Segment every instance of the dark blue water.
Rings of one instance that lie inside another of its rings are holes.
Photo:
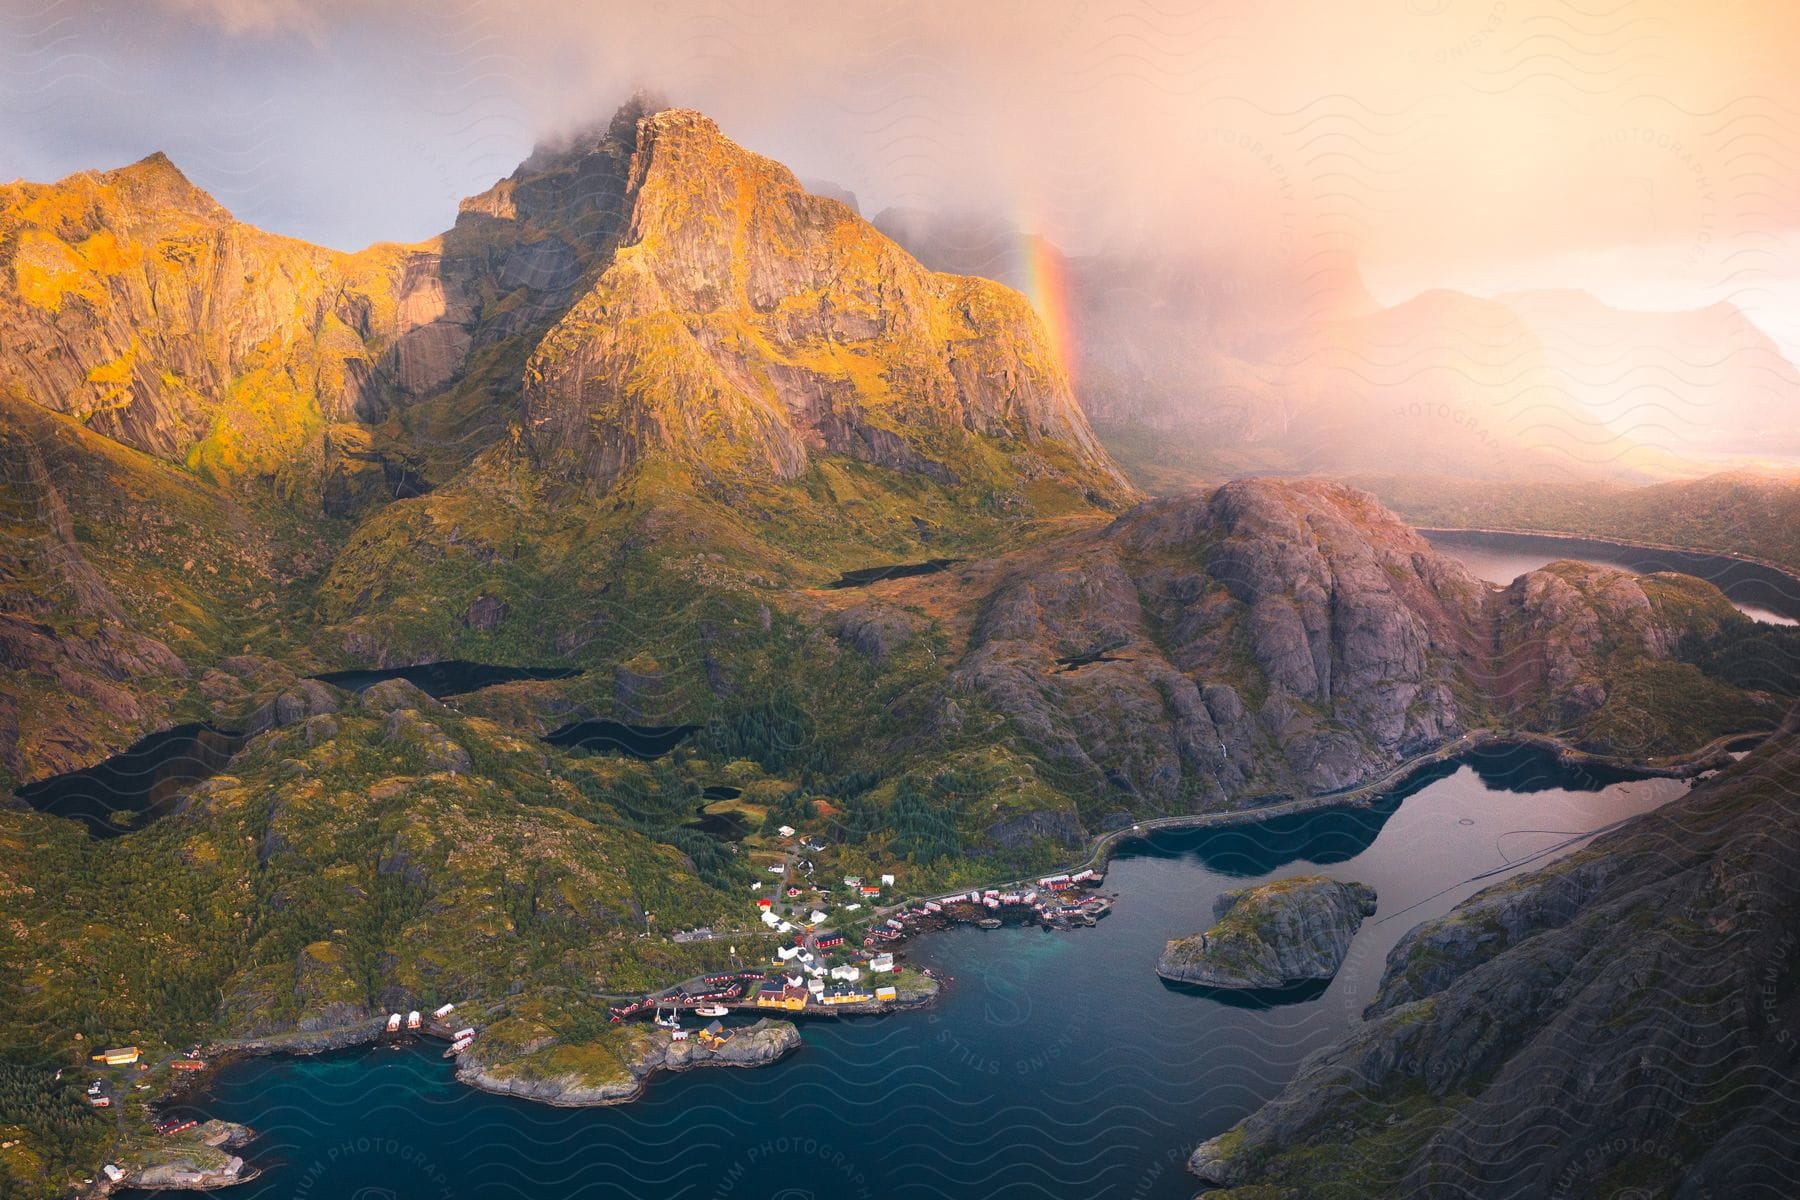
[[[519,667],[477,663],[464,660],[447,660],[410,666],[341,670],[321,673],[310,678],[355,692],[360,692],[378,683],[402,678],[434,698],[447,698],[503,683],[565,679],[581,674],[580,669],[553,667]]]
[[[564,725],[545,735],[543,741],[559,747],[585,750],[596,753],[620,753],[643,760],[652,760],[664,756],[700,729],[698,725],[649,726],[632,725],[605,719],[590,719]]]
[[[147,736],[120,753],[91,766],[21,786],[15,794],[41,812],[83,823],[92,838],[114,838],[141,828],[172,811],[183,789],[219,772],[242,745],[246,735],[191,722]]]
[[[935,1009],[872,1019],[802,1022],[803,1050],[769,1069],[701,1071],[655,1079],[643,1100],[619,1108],[562,1110],[476,1093],[457,1085],[437,1052],[373,1049],[317,1059],[249,1061],[224,1070],[212,1084],[203,1110],[262,1130],[248,1157],[267,1172],[232,1197],[410,1197],[869,1198],[1022,1197],[1187,1198],[1198,1188],[1182,1167],[1192,1145],[1231,1126],[1279,1088],[1306,1054],[1331,1042],[1371,998],[1386,952],[1406,930],[1500,877],[1468,882],[1473,875],[1542,864],[1541,852],[1674,797],[1685,784],[1568,773],[1535,752],[1494,753],[1432,775],[1371,811],[1320,814],[1234,830],[1170,835],[1126,849],[1111,865],[1105,888],[1122,896],[1115,913],[1096,928],[1056,934],[1021,928],[952,931],[911,942],[910,954],[953,978]],[[1152,970],[1165,939],[1205,928],[1218,891],[1309,870],[1374,885],[1381,897],[1336,981],[1279,1005],[1247,1004],[1164,984]]]

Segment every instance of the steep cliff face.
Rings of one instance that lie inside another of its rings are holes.
[[[609,266],[540,344],[526,369],[526,410],[532,446],[550,469],[605,490],[651,455],[667,455],[706,480],[797,478],[816,455],[835,455],[920,474],[942,483],[996,487],[1031,479],[1104,500],[1126,491],[1086,424],[1035,315],[1021,296],[989,281],[932,274],[840,202],[807,194],[787,168],[735,146],[698,112],[667,110],[645,116],[574,159],[549,157],[542,168],[577,173],[590,158],[629,165],[618,204],[625,217]],[[621,181],[606,171],[594,178],[597,197]]]
[[[1199,1147],[1191,1166],[1211,1182],[1244,1186],[1245,1200],[1286,1188],[1313,1197],[1721,1196],[1784,1195],[1800,1101],[1793,1082],[1800,1067],[1793,1030],[1800,1024],[1800,877],[1791,869],[1800,834],[1794,799],[1800,780],[1800,739],[1792,728],[1727,773],[1551,868],[1491,888],[1412,932],[1391,952],[1378,999],[1339,1044],[1311,1061],[1280,1095],[1232,1131]]]
[[[0,391],[70,415],[94,431],[159,457],[228,478],[259,477],[289,483],[317,466],[326,425],[375,420],[396,402],[437,389],[460,363],[461,349],[433,247],[380,246],[351,256],[263,232],[238,222],[159,153],[118,171],[80,173],[51,186],[18,182],[0,189]]]
[[[1185,800],[1215,804],[1227,795],[1325,791],[1359,782],[1410,753],[1462,732],[1466,717],[1454,691],[1461,663],[1481,647],[1484,586],[1360,493],[1332,484],[1240,480],[1207,497],[1158,501],[1138,507],[1103,531],[1057,545],[1055,555],[1029,556],[988,597],[955,683],[992,700],[1058,761],[1095,785],[1109,785],[1159,808]]]
[[[1772,703],[1747,698],[1672,658],[1681,632],[1715,630],[1733,611],[1716,588],[1685,576],[1644,576],[1576,563],[1557,563],[1496,591],[1438,552],[1365,493],[1331,482],[1245,480],[1205,496],[1154,501],[1135,508],[1107,528],[1012,557],[980,600],[969,651],[952,674],[952,686],[991,701],[1045,755],[1093,791],[1113,790],[1135,812],[1216,806],[1229,798],[1317,793],[1365,783],[1399,762],[1477,728],[1526,728],[1569,735],[1604,753],[1653,754],[1696,744],[1727,728],[1770,728],[1779,714]]]

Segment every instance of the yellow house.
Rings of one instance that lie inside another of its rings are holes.
[[[93,1061],[103,1063],[110,1066],[127,1065],[133,1064],[138,1060],[140,1052],[138,1048],[133,1046],[106,1051],[92,1056]]]

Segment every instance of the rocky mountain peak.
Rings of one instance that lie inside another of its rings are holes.
[[[1078,496],[1118,497],[1128,490],[1087,426],[1039,320],[1021,295],[988,280],[933,274],[842,202],[809,194],[788,167],[738,146],[706,115],[687,109],[662,109],[639,116],[628,164],[624,144],[613,137],[576,158],[535,158],[542,173],[514,175],[513,207],[521,219],[542,219],[527,194],[566,205],[573,199],[598,214],[605,196],[617,196],[615,248],[588,290],[541,342],[527,367],[526,395],[533,446],[547,466],[605,489],[651,455],[666,455],[709,477],[795,478],[816,455],[837,455],[926,476],[942,484],[1006,491],[1020,478],[1040,478]]]

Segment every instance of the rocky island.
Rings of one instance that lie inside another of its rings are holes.
[[[1787,1196],[1785,1167],[1800,1111],[1794,1032],[1800,1025],[1800,877],[1792,870],[1797,841],[1794,799],[1800,781],[1800,722],[1790,721],[1780,736],[1686,796],[1597,839],[1587,848],[1540,871],[1499,883],[1410,932],[1390,953],[1379,992],[1360,1023],[1308,1062],[1284,1090],[1234,1128],[1198,1146],[1189,1168],[1234,1200],[1281,1194],[1328,1198],[1470,1196]],[[1663,1180],[1666,1188],[1637,1190],[1645,1179]]]
[[[480,1089],[566,1107],[627,1103],[641,1094],[649,1078],[660,1071],[683,1071],[705,1067],[755,1067],[770,1064],[799,1048],[801,1040],[792,1022],[764,1019],[738,1029],[721,1029],[717,1037],[702,1031],[682,1037],[664,1028],[641,1024],[630,1026],[622,1043],[572,1045],[551,1042],[497,1062],[483,1055],[465,1054],[457,1067],[457,1079]]]
[[[1273,989],[1305,981],[1333,979],[1364,917],[1375,913],[1376,891],[1361,883],[1343,883],[1317,875],[1297,877],[1224,893],[1215,902],[1213,927],[1198,935],[1169,941],[1157,965],[1158,974],[1171,981],[1234,989]]]

